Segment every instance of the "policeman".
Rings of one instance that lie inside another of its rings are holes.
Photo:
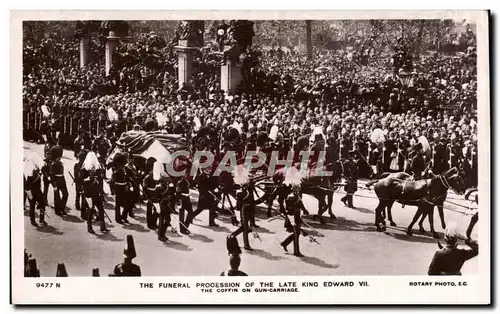
[[[78,161],[79,162],[75,163],[73,171],[75,187],[75,208],[80,211],[81,209],[81,203],[86,202],[85,197],[82,196],[83,190],[83,181],[81,177],[80,176],[80,172],[84,161],[87,155],[88,151],[84,149],[79,152],[78,157]],[[83,213],[82,211],[82,215],[83,217]]]
[[[461,275],[461,268],[466,261],[478,255],[479,250],[477,242],[469,239],[464,242],[471,248],[469,249],[464,249],[458,248],[458,233],[455,226],[449,223],[445,231],[445,235],[446,247],[442,248],[440,244],[438,244],[441,249],[436,252],[429,267],[428,275]]]
[[[35,206],[38,205],[38,209],[40,210],[39,221],[41,225],[46,225],[45,219],[45,208],[46,204],[42,193],[41,186],[41,174],[40,172],[43,165],[43,161],[37,153],[34,152],[29,155],[24,164],[25,179],[25,185],[24,189],[28,196],[30,205],[29,210],[30,221],[33,226],[38,226],[36,222],[35,215]]]
[[[83,181],[84,195],[87,198],[91,198],[92,202],[92,207],[98,209],[97,218],[100,224],[100,232],[105,233],[110,232],[106,227],[104,219],[103,197],[103,193],[101,188],[103,179],[103,170],[98,161],[95,153],[91,151],[87,155],[82,165],[80,172],[80,176]],[[87,216],[87,228],[89,233],[94,233],[92,226],[92,213],[89,212]]]
[[[126,156],[118,152],[113,159],[114,170],[110,182],[110,187],[112,187],[115,193],[115,221],[120,224],[127,222],[127,218],[126,213],[130,211],[129,207],[131,206],[130,201],[129,203],[130,187],[131,183],[130,182],[124,167],[127,161]],[[120,208],[123,208],[123,212],[121,214]]]
[[[68,193],[66,182],[64,175],[64,167],[61,160],[63,153],[63,149],[59,146],[54,146],[51,150],[51,155],[53,162],[50,167],[49,171],[51,179],[51,183],[54,188],[54,196],[55,214],[61,216],[66,215],[65,211],[68,198],[69,194]]]
[[[181,206],[179,212],[179,228],[181,233],[188,235],[191,232],[187,228],[189,227],[189,223],[187,217],[192,216],[193,212],[189,194],[189,184],[188,180],[184,177],[182,177],[177,184],[176,193],[177,193],[176,198],[180,200]],[[187,216],[185,214],[187,211]]]
[[[286,218],[285,222],[285,226],[288,232],[292,232],[281,244],[286,253],[288,252],[287,248],[290,243],[293,242],[294,248],[294,255],[299,257],[303,257],[300,251],[299,244],[299,237],[302,232],[301,227],[302,222],[301,217],[301,212],[303,208],[303,205],[296,191],[295,191],[287,197],[286,204],[286,208],[287,214],[293,214],[294,218],[294,225],[292,226],[289,218],[285,216]]]
[[[240,211],[241,224],[239,228],[233,232],[230,236],[235,238],[241,233],[243,233],[243,237],[244,247],[247,250],[252,250],[252,248],[250,247],[248,235],[251,231],[249,223],[253,214],[255,205],[248,184],[246,184],[237,192],[236,196],[237,202],[236,209]]]
[[[124,260],[122,263],[115,265],[113,272],[109,276],[113,277],[115,276],[119,277],[124,276],[131,276],[129,277],[137,276],[141,277],[141,271],[140,267],[131,261],[136,257],[136,252],[134,243],[132,235],[127,235],[127,246],[124,251],[123,256],[124,254]]]
[[[345,192],[347,193],[341,200],[344,204],[350,208],[354,208],[353,203],[353,196],[357,189],[358,165],[357,158],[357,151],[351,150],[349,153],[350,157],[344,165],[346,181],[346,185],[344,187]]]

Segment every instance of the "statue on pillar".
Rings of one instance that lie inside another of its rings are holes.
[[[97,21],[78,21],[76,22],[75,33],[75,37],[79,39],[81,37],[90,35],[90,33],[98,32],[101,22]]]
[[[114,32],[114,36],[121,37],[127,37],[129,33],[129,25],[127,21],[121,20],[108,20],[110,21],[105,21],[101,23],[101,32],[107,37],[110,32]]]
[[[178,26],[176,32],[176,38],[173,40],[177,40],[179,45],[183,46],[196,47],[198,48],[203,47],[204,43],[203,34],[204,36],[204,21],[200,20],[188,20],[186,21],[181,21]]]

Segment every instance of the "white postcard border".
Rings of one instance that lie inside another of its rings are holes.
[[[488,14],[484,11],[273,11],[62,11],[12,11],[11,16],[11,172],[11,176],[12,292],[14,304],[27,304],[116,303],[120,304],[135,303],[162,304],[239,304],[243,303],[284,304],[488,304],[491,299],[491,281],[490,185],[490,116]],[[219,277],[146,277],[138,278],[80,277],[58,278],[23,278],[24,220],[22,205],[22,117],[21,94],[22,66],[22,20],[131,19],[227,19],[236,17],[251,19],[357,19],[466,18],[477,23],[478,89],[479,163],[479,188],[481,199],[481,218],[478,222],[480,253],[478,257],[479,274],[475,276],[449,277],[409,276],[299,276],[260,277],[256,276],[227,278]],[[243,293],[203,293],[194,286],[201,282],[241,282],[241,287],[248,282],[254,282],[254,286],[260,282],[273,282],[276,288],[280,282],[301,282],[305,280],[321,282],[328,281],[368,281],[369,287],[300,288],[298,293]],[[189,283],[192,289],[141,288],[140,283],[150,282],[157,285],[161,282],[174,282]],[[456,286],[409,287],[410,283],[415,281],[454,282]],[[61,288],[39,288],[36,284],[47,283],[60,284]],[[467,286],[458,286],[460,282],[467,282]]]

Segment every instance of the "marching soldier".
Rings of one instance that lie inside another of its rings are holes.
[[[472,217],[466,232],[467,239],[471,240],[471,234],[474,227],[478,221],[478,211],[476,211],[476,212]],[[475,188],[468,191],[465,196],[465,199],[468,200],[471,193],[479,191],[477,190],[479,189]],[[475,201],[477,205],[478,203],[478,196],[476,193],[475,197]]]
[[[250,247],[248,235],[250,231],[251,233],[250,221],[254,211],[254,203],[253,198],[249,190],[248,184],[246,184],[236,193],[237,204],[236,209],[240,211],[240,215],[241,223],[240,227],[232,233],[231,233],[230,237],[236,238],[240,233],[243,233],[243,237],[244,247],[247,250],[252,250],[252,248]]]
[[[84,149],[85,143],[85,133],[82,129],[81,131],[80,129],[79,134],[76,138],[73,143],[73,150],[76,158],[79,155],[80,151]]]
[[[158,215],[159,219],[158,234],[158,240],[164,242],[168,240],[168,239],[165,235],[167,229],[170,224],[170,219],[171,207],[175,191],[173,184],[167,181],[167,177],[163,175],[163,165],[159,162],[154,162],[152,173],[148,174],[144,180],[144,189],[149,202],[153,205],[152,208],[156,213],[156,215],[151,215],[151,217]],[[153,224],[151,218],[147,218],[149,224]],[[148,225],[151,229],[152,225]]]
[[[111,147],[111,145],[109,141],[106,137],[104,132],[100,130],[98,135],[92,143],[92,151],[98,152],[97,153],[99,162],[104,165],[108,153]]]
[[[358,167],[358,163],[356,157],[358,151],[352,150],[349,153],[350,157],[344,165],[346,181],[346,184],[344,188],[345,192],[347,193],[341,200],[344,204],[350,208],[354,208],[353,203],[353,196],[357,189]]]
[[[212,171],[211,166],[209,166],[202,169],[202,173],[198,175],[196,179],[198,183],[199,197],[198,202],[198,208],[193,213],[190,217],[188,216],[186,223],[191,224],[195,217],[196,217],[205,209],[209,209],[209,226],[214,227],[218,227],[219,225],[215,223],[217,205],[218,203],[216,196],[218,192],[218,188],[219,184],[218,177],[211,175]]]
[[[129,208],[131,205],[129,201],[130,193],[130,182],[124,167],[127,161],[126,155],[118,153],[114,156],[113,161],[114,169],[110,183],[110,187],[112,187],[115,193],[115,221],[120,224],[127,222],[127,213],[131,211]],[[120,208],[123,208],[123,212],[120,211]]]
[[[129,206],[127,210],[124,214],[125,221],[128,215],[131,218],[135,218],[133,213],[133,209],[138,201],[140,196],[140,192],[139,181],[141,179],[134,164],[134,158],[132,153],[129,152],[127,162],[124,168],[127,176],[130,183],[131,191],[127,193],[129,193]]]
[[[290,243],[293,242],[294,248],[294,255],[299,257],[303,257],[300,251],[299,244],[299,237],[302,232],[301,227],[302,222],[301,217],[301,212],[303,209],[303,204],[295,190],[292,194],[287,197],[286,203],[286,207],[287,214],[293,214],[294,218],[294,224],[293,227],[288,217],[285,214],[285,227],[288,232],[292,232],[281,244],[286,253],[288,252],[287,248]]]
[[[186,218],[193,214],[192,205],[189,194],[189,181],[184,177],[179,180],[177,184],[177,198],[180,199],[181,206],[179,210],[179,228],[181,233],[188,235],[190,233],[189,229],[188,231],[189,223]],[[185,216],[186,210],[187,212],[187,216]]]
[[[51,156],[53,161],[50,167],[49,171],[51,179],[51,183],[54,188],[54,199],[55,211],[56,215],[62,216],[66,214],[65,210],[69,194],[68,193],[66,182],[64,175],[64,168],[63,164],[61,160],[63,153],[63,149],[59,146],[55,146],[51,148]]]
[[[87,155],[82,165],[82,168],[80,172],[80,176],[83,181],[84,195],[87,198],[91,198],[92,202],[92,208],[98,208],[97,219],[100,224],[100,230],[103,234],[109,232],[104,221],[104,215],[105,215],[103,206],[102,189],[101,189],[103,177],[103,170],[98,161],[95,153],[91,151]],[[95,233],[92,227],[92,212],[89,212],[87,216],[87,228],[89,233]]]
[[[52,163],[52,158],[50,150],[46,152],[45,156],[44,163],[41,169],[43,181],[43,194],[44,200],[46,205],[48,205],[48,191],[51,184],[50,168]]]
[[[123,256],[124,254],[124,260],[122,263],[115,265],[113,272],[109,276],[113,277],[130,276],[130,277],[137,276],[141,277],[141,270],[139,266],[133,263],[132,264],[132,259],[136,257],[136,252],[134,243],[132,235],[127,235],[127,246],[124,251]]]
[[[33,226],[38,226],[36,222],[35,215],[35,206],[37,206],[40,211],[39,220],[40,224],[46,225],[45,218],[45,209],[46,203],[42,193],[41,186],[41,175],[40,171],[43,166],[43,161],[39,155],[33,152],[28,157],[24,164],[25,185],[24,190],[25,190],[29,200],[29,211],[30,221]]]
[[[84,218],[82,207],[83,203],[86,203],[86,199],[83,195],[83,181],[80,175],[81,169],[87,155],[88,151],[84,149],[79,152],[78,157],[78,161],[79,162],[75,163],[73,171],[75,188],[75,206],[76,210],[81,211],[81,217]],[[88,209],[88,203],[86,207]]]

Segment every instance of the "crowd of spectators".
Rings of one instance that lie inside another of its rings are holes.
[[[477,151],[477,75],[474,43],[464,51],[447,54],[440,53],[422,54],[413,58],[411,72],[395,66],[391,56],[374,56],[360,64],[345,51],[315,50],[312,60],[308,60],[306,54],[291,50],[273,49],[259,52],[260,65],[250,69],[244,86],[234,95],[228,95],[220,89],[220,60],[204,48],[194,58],[195,75],[179,90],[177,78],[178,60],[171,42],[154,33],[140,34],[138,41],[121,43],[115,55],[115,63],[108,76],[105,72],[103,42],[94,38],[90,45],[90,60],[85,67],[79,68],[79,41],[59,42],[54,38],[45,39],[39,46],[24,47],[23,86],[23,102],[25,110],[40,111],[42,105],[52,108],[64,106],[70,108],[114,108],[120,119],[132,119],[143,126],[148,118],[154,120],[158,111],[168,118],[165,128],[170,131],[174,122],[180,122],[189,127],[196,116],[202,123],[223,131],[235,122],[241,123],[244,133],[268,128],[276,124],[285,138],[310,132],[313,126],[323,126],[325,136],[368,142],[374,128],[381,128],[389,138],[415,141],[423,134],[430,142],[443,140],[447,143],[453,142],[465,150],[463,161],[469,160],[466,155]]]

